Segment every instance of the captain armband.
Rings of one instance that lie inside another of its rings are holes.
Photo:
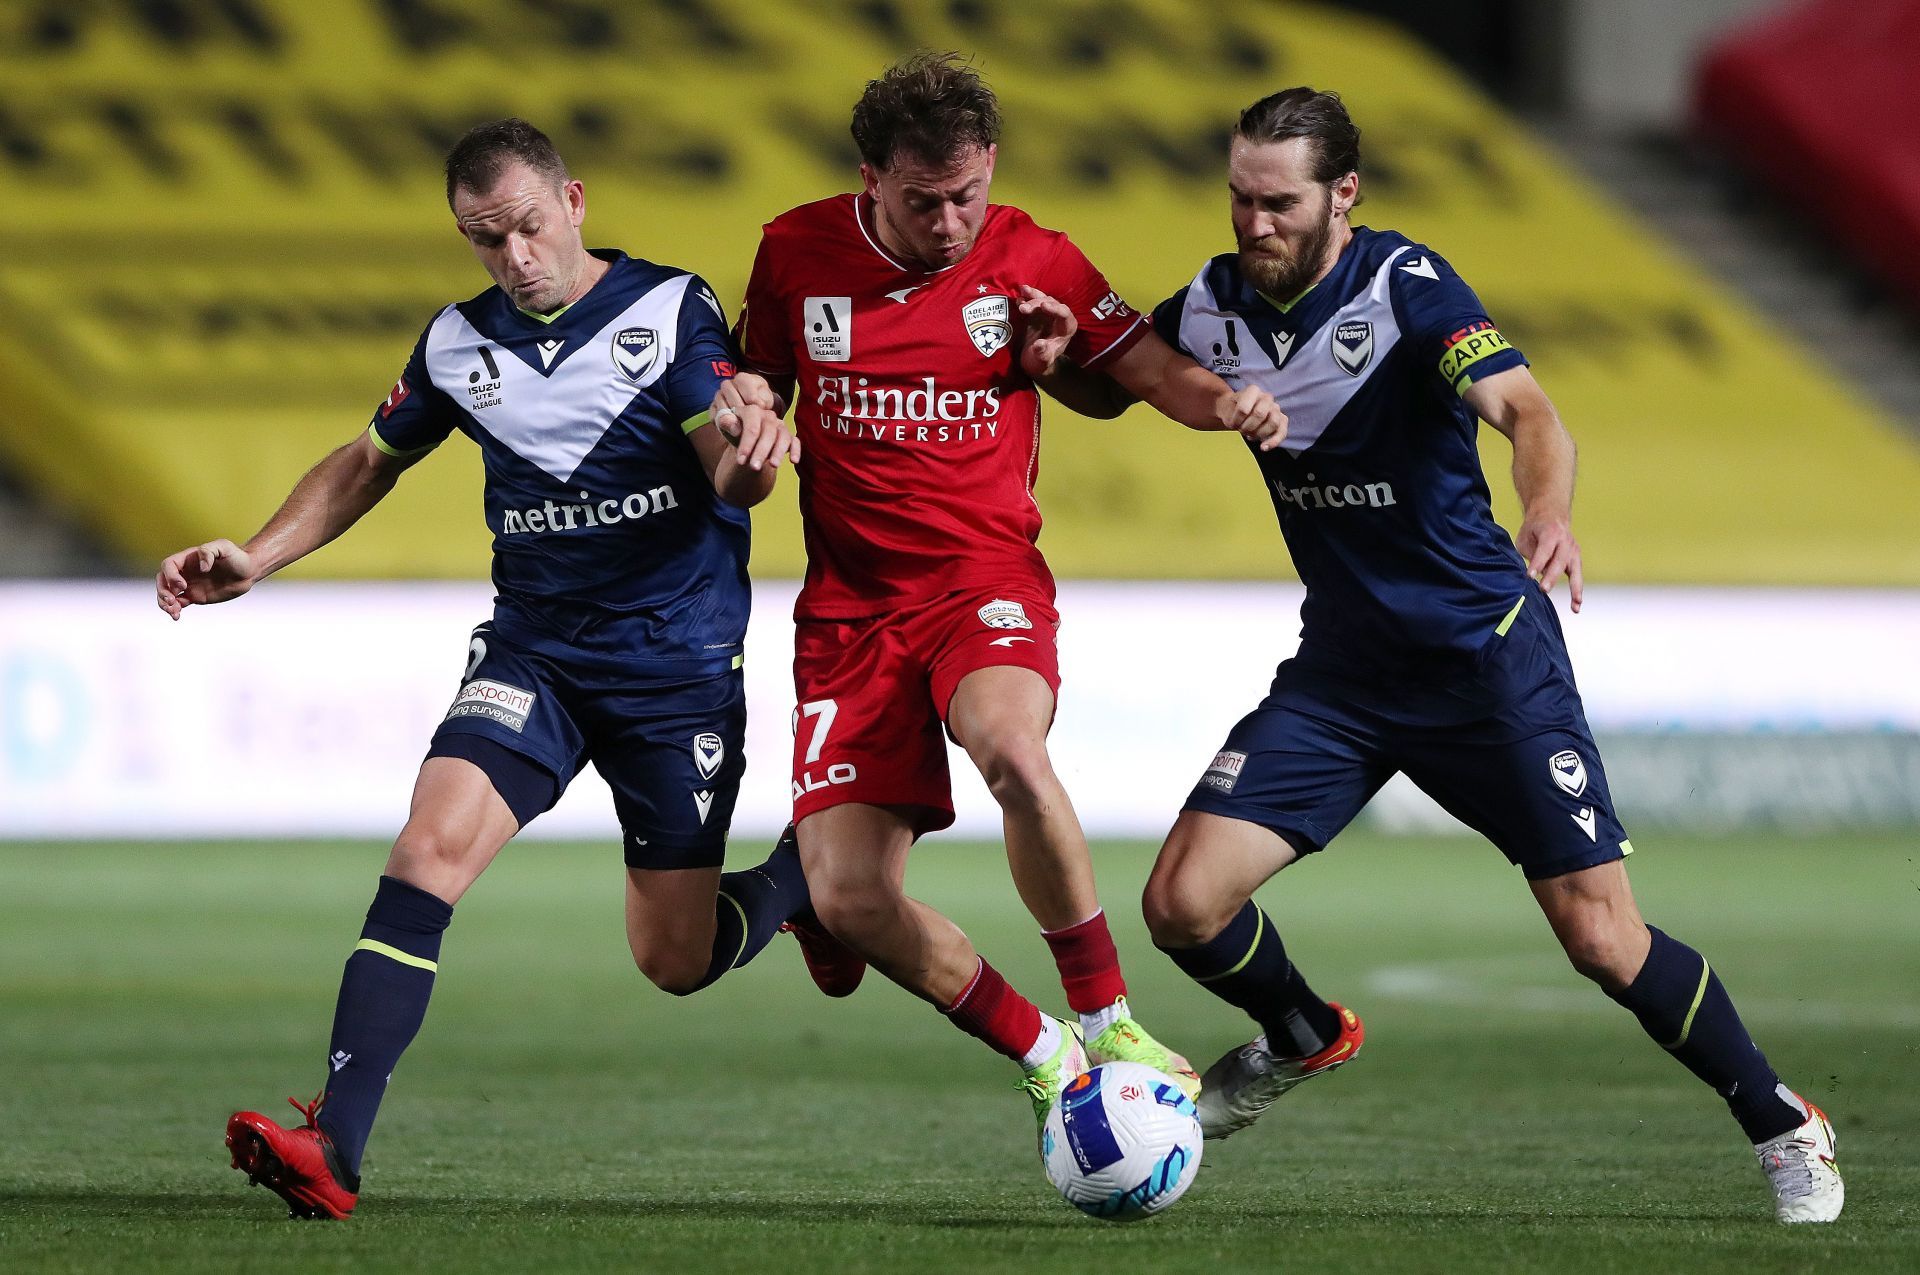
[[[1446,338],[1438,367],[1442,376],[1457,393],[1463,393],[1473,382],[1468,370],[1488,358],[1514,348],[1490,322],[1481,321],[1455,331]]]

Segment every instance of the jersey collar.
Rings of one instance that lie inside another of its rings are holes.
[[[1275,299],[1267,294],[1256,289],[1256,294],[1264,301],[1283,314],[1288,313],[1320,285],[1318,280],[1308,286],[1289,301],[1282,302]]]
[[[1328,308],[1317,304],[1324,298],[1331,297],[1334,309],[1345,303],[1346,281],[1354,269],[1366,269],[1369,237],[1364,227],[1353,227],[1353,233],[1328,272],[1291,299],[1283,303],[1254,288],[1238,270],[1236,261],[1234,274],[1246,289],[1277,314],[1294,321],[1302,330],[1311,329],[1319,320],[1315,316]]]
[[[549,313],[540,313],[512,306],[514,313],[526,319],[545,326],[551,326],[586,301],[602,288],[628,258],[625,253],[617,249],[588,249],[589,255],[608,263],[609,269],[581,296]]]
[[[883,246],[878,235],[877,226],[873,224],[874,210],[871,201],[863,191],[854,194],[852,204],[855,221],[863,238],[876,254],[897,270],[906,273],[924,276],[931,276],[946,272],[967,261],[972,255],[972,250],[964,257],[948,266],[930,270],[920,266],[903,263]],[[982,235],[987,230],[983,222]],[[978,248],[977,238],[973,250]]]

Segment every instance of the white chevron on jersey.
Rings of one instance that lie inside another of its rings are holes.
[[[546,376],[474,328],[455,306],[448,306],[431,326],[426,343],[426,362],[431,382],[467,411],[476,424],[523,459],[564,484],[634,399],[663,375],[674,359],[680,309],[691,275],[681,274],[649,290],[604,325]],[[628,375],[616,358],[615,337],[632,328],[653,332],[653,359],[639,378]],[[471,386],[493,383],[498,370],[494,400],[481,407],[469,391]],[[482,346],[489,347],[490,366],[481,357]]]
[[[1283,366],[1276,368],[1268,351],[1257,341],[1241,340],[1239,372],[1222,374],[1235,388],[1249,383],[1266,389],[1289,417],[1283,449],[1296,457],[1314,444],[1365,383],[1366,376],[1379,368],[1401,336],[1390,295],[1392,269],[1411,246],[1398,249],[1378,267],[1370,284],[1302,341],[1296,338]],[[1180,320],[1180,344],[1198,357],[1226,339],[1226,320],[1239,317],[1221,306],[1206,283],[1207,267],[1203,267],[1190,284]],[[1373,350],[1370,363],[1357,376],[1342,369],[1333,356],[1332,337],[1342,323],[1370,322]]]

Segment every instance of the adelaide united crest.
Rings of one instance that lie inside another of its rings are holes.
[[[1009,344],[1012,335],[1010,298],[1004,295],[981,296],[963,306],[962,315],[969,337],[982,356],[991,357]]]

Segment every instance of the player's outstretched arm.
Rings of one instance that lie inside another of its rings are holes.
[[[1100,372],[1085,370],[1064,356],[1068,345],[1078,330],[1078,322],[1069,306],[1034,287],[1021,285],[1022,300],[1016,306],[1024,321],[1021,366],[1049,395],[1073,411],[1094,419],[1113,419],[1138,401],[1114,380]]]
[[[1105,369],[1131,396],[1146,402],[1172,419],[1198,431],[1236,430],[1266,452],[1280,445],[1284,439],[1288,422],[1284,413],[1265,390],[1250,385],[1236,392],[1217,376],[1173,348],[1155,332],[1151,331]]]
[[[1103,420],[1116,418],[1139,400],[1111,378],[1099,372],[1084,369],[1068,360],[1061,359],[1050,373],[1035,378],[1038,385],[1051,397],[1072,411],[1092,419]]]
[[[1562,574],[1568,579],[1573,611],[1580,611],[1583,599],[1581,550],[1570,528],[1576,465],[1576,446],[1549,399],[1526,367],[1514,367],[1475,382],[1464,392],[1463,399],[1480,417],[1511,440],[1514,450],[1512,477],[1523,508],[1523,522],[1514,540],[1533,578],[1549,593]]]
[[[221,538],[171,554],[163,561],[156,576],[157,604],[176,621],[187,607],[224,602],[249,591],[256,583],[342,534],[391,490],[400,474],[420,457],[394,457],[380,450],[365,432],[356,439],[331,453],[305,475],[265,526],[242,546]]]

